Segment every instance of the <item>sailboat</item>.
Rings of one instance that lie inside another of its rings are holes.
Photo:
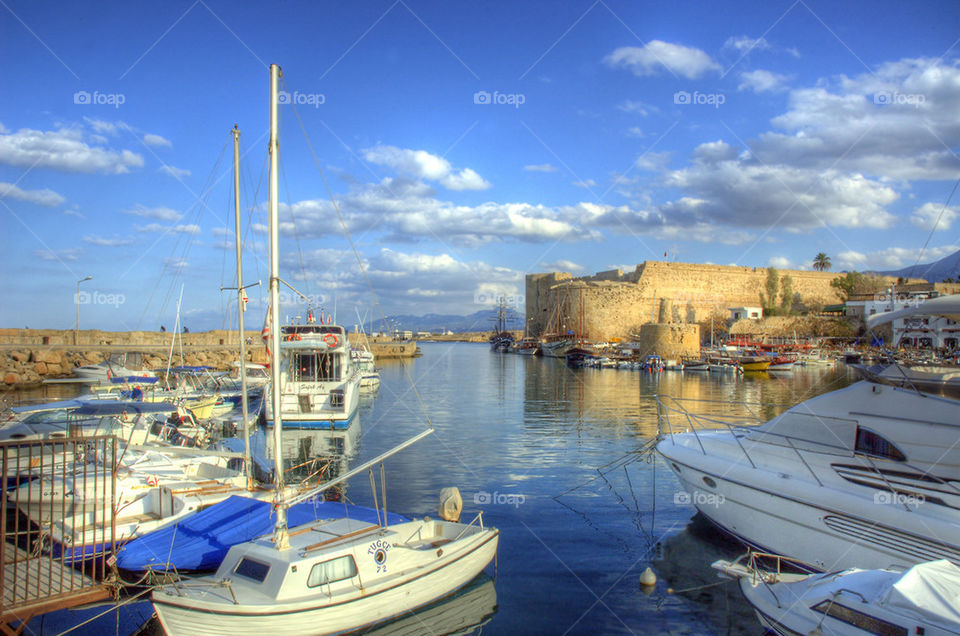
[[[461,502],[458,493],[441,503],[441,520],[425,518],[389,526],[385,519],[376,524],[349,518],[309,522],[294,528],[287,528],[287,508],[376,465],[432,432],[431,427],[383,454],[306,493],[294,496],[286,492],[281,454],[275,452],[276,522],[273,534],[232,546],[215,574],[165,586],[153,592],[152,601],[166,634],[325,634],[349,631],[386,621],[444,597],[471,581],[495,558],[499,536],[497,528],[484,527],[481,513],[467,524],[447,519],[459,519]],[[279,326],[278,223],[277,171],[278,165],[277,115],[280,66],[270,65],[270,173],[269,184],[270,286],[272,324]],[[282,448],[283,415],[279,390],[272,393],[274,448]],[[273,387],[280,386],[280,330],[272,329],[271,366]]]

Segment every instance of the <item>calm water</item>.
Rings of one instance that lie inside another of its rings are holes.
[[[733,558],[743,552],[694,516],[693,507],[673,502],[679,484],[660,460],[637,452],[658,433],[654,394],[721,401],[732,406],[702,406],[730,411],[740,401],[791,404],[850,383],[845,367],[799,369],[791,374],[736,377],[665,372],[659,375],[612,369],[569,369],[559,360],[491,353],[485,345],[430,343],[421,345],[423,357],[411,362],[381,365],[382,384],[375,398],[363,400],[354,465],[387,450],[433,423],[435,433],[387,461],[387,505],[393,512],[436,516],[439,490],[446,486],[458,486],[464,499],[464,521],[482,509],[485,523],[502,530],[495,582],[481,580],[452,600],[402,624],[394,625],[376,633],[444,633],[483,621],[477,632],[502,634],[627,633],[716,634],[758,634],[763,632],[734,585],[726,584],[688,592],[682,591],[718,581],[709,563],[718,558]],[[149,603],[136,603],[71,633],[131,633],[153,613]],[[94,611],[54,613],[29,625],[37,633],[58,633],[93,615]],[[356,503],[371,505],[369,478],[363,475],[350,482],[346,495]],[[653,592],[642,591],[637,578],[648,565],[660,578]]]

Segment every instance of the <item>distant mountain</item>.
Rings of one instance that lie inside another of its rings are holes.
[[[426,331],[437,333],[447,330],[457,333],[476,331],[492,331],[496,321],[496,309],[482,310],[465,316],[440,314],[427,314],[422,316],[404,315],[395,315],[386,317],[389,327],[386,331],[396,329],[414,331]],[[523,330],[524,315],[511,311],[508,317],[508,329]],[[375,320],[370,328],[374,331],[384,330],[381,320]]]
[[[941,282],[946,278],[960,279],[960,250],[933,263],[905,267],[899,270],[878,272],[880,274],[898,277],[917,278],[923,278],[929,282]]]

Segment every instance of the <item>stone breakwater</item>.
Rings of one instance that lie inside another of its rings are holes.
[[[160,332],[120,332],[80,331],[79,345],[73,345],[74,332],[66,330],[34,330],[0,329],[0,382],[7,387],[34,386],[46,379],[71,377],[76,366],[99,363],[114,353],[135,352],[140,354],[144,369],[159,370],[166,369],[172,335]],[[182,356],[179,339],[174,349],[173,365],[208,366],[220,371],[233,370],[239,358],[237,334],[233,332],[217,331],[183,335]],[[378,360],[414,357],[417,353],[417,342],[376,339],[368,344]],[[248,332],[247,362],[266,363],[266,353],[258,332]],[[356,344],[364,339],[355,337],[350,341]]]

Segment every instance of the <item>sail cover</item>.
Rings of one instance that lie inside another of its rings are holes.
[[[272,510],[272,503],[241,496],[232,496],[227,499],[195,514],[176,524],[159,529],[129,542],[118,551],[117,564],[120,569],[136,572],[152,568],[158,570],[175,568],[179,571],[207,571],[217,569],[230,547],[273,532],[275,517]],[[378,522],[377,511],[371,508],[339,502],[306,502],[288,508],[288,527],[293,527],[314,521],[327,519],[348,518],[375,524]],[[390,525],[410,521],[405,516],[388,512],[387,521]]]
[[[945,559],[915,565],[904,573],[885,595],[881,603],[886,607],[916,616],[928,623],[950,629],[955,629],[960,623],[960,568]]]

